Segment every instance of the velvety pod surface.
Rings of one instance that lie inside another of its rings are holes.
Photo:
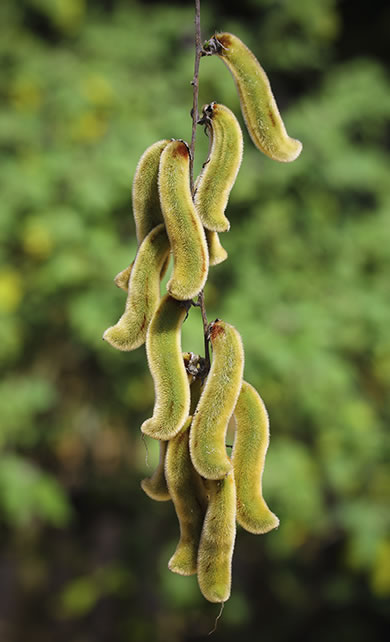
[[[218,33],[204,44],[204,48],[208,53],[218,55],[231,72],[237,88],[240,99],[241,108],[251,139],[258,149],[274,160],[285,162],[293,161],[298,157],[302,149],[302,142],[289,137],[279,112],[267,75],[254,55],[238,37],[230,33]]]
[[[159,188],[162,211],[174,261],[173,273],[167,285],[168,294],[179,300],[186,300],[194,298],[204,286],[208,273],[209,260],[207,244],[203,227],[194,205],[191,195],[189,177],[189,151],[187,146],[183,141],[174,140],[167,145],[161,155],[159,174]]]

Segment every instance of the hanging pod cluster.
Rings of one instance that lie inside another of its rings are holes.
[[[237,523],[252,534],[266,533],[278,526],[279,520],[269,509],[262,495],[262,476],[269,439],[268,415],[261,397],[251,385],[243,380],[244,352],[241,337],[233,325],[218,319],[208,325],[206,338],[212,349],[211,367],[201,356],[181,352],[181,329],[190,308],[206,283],[209,267],[225,260],[227,256],[218,234],[229,230],[230,223],[224,212],[242,160],[243,144],[242,132],[235,116],[226,106],[213,102],[204,107],[199,124],[204,125],[210,140],[209,154],[191,194],[190,183],[190,149],[183,140],[167,139],[156,142],[145,151],[138,164],[133,182],[132,201],[138,246],[135,260],[114,278],[115,283],[128,293],[125,310],[118,322],[105,331],[103,338],[118,350],[133,350],[145,343],[148,363],[155,387],[155,402],[152,416],[140,426],[143,433],[160,442],[160,458],[156,471],[140,483],[146,494],[157,501],[172,501],[178,517],[180,536],[177,547],[168,564],[170,570],[183,575],[197,574],[201,592],[210,602],[225,602],[230,596],[232,558]],[[234,34],[218,33],[204,44],[203,54],[219,56],[232,73],[239,93],[242,111],[252,140],[259,149],[275,160],[292,161],[299,155],[302,144],[287,135],[265,73],[249,49]],[[161,281],[169,265],[170,253],[174,260],[165,295],[161,296]],[[230,421],[236,426],[232,452],[226,448],[226,435]]]

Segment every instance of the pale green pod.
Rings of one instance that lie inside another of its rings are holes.
[[[131,264],[126,268],[120,272],[115,276],[114,281],[118,288],[119,288],[127,292],[131,273],[133,266],[135,261],[133,260]]]
[[[171,571],[183,575],[190,575],[196,573],[199,542],[202,529],[207,502],[202,480],[193,467],[190,457],[188,439],[192,417],[189,417],[185,425],[179,433],[169,441],[165,464],[165,474],[170,495],[174,504],[180,528],[180,539],[175,552],[168,563],[168,567]]]
[[[114,281],[117,287],[127,292],[128,290],[130,277],[132,269],[134,264],[134,259],[131,264],[126,268],[120,272],[115,276]],[[162,280],[167,270],[169,263],[169,255],[164,263],[160,273],[160,280]]]
[[[173,256],[174,264],[172,276],[167,285],[167,291],[173,297],[180,300],[188,300],[194,298],[203,287],[207,279],[209,259],[207,245],[204,230],[192,200],[189,179],[189,149],[184,141],[174,140],[167,145],[161,155],[159,177],[159,189],[161,206]]]
[[[205,230],[208,247],[209,255],[209,265],[213,266],[217,265],[225,260],[228,256],[228,254],[221,244],[218,233],[207,229]]]
[[[158,306],[160,299],[160,273],[169,253],[169,241],[162,223],[151,231],[139,247],[130,276],[126,306],[125,312],[117,323],[106,330],[102,338],[107,341],[114,347],[120,350],[127,351],[134,350],[145,342],[148,326]]]
[[[231,587],[231,567],[236,531],[236,490],[233,472],[230,472],[224,479],[206,482],[209,493],[209,501],[203,527],[199,546],[197,570],[199,587],[204,597],[211,602],[224,602],[229,599]]]
[[[203,166],[196,188],[194,199],[195,206],[205,228],[218,232],[229,231],[230,223],[224,213],[227,206],[229,195],[234,183],[242,160],[243,148],[243,140],[241,128],[233,112],[224,105],[213,102],[203,107],[203,118],[200,122],[205,123],[210,139],[210,150],[208,159]]]
[[[258,149],[274,160],[288,162],[295,160],[299,155],[302,149],[302,142],[288,136],[271,89],[267,75],[254,55],[238,37],[230,33],[217,33],[209,41],[204,44],[204,51],[208,54],[216,54],[220,57],[231,72],[237,88],[241,104],[241,108],[251,139]]]
[[[259,534],[268,532],[279,525],[279,520],[269,509],[262,495],[262,477],[266,453],[269,443],[269,420],[265,406],[260,396],[252,386],[244,381],[238,399],[234,412],[236,430],[232,455],[232,461],[236,481],[237,495],[237,521],[243,528],[252,533]]]
[[[228,424],[234,410],[241,387],[244,363],[244,354],[241,337],[234,327],[218,319],[210,327],[209,333],[213,352],[212,365],[203,389],[193,420],[190,433],[190,441],[191,457],[195,468],[200,475],[207,479],[221,479],[232,470],[232,463],[226,453],[225,438]]]
[[[144,239],[155,226],[163,222],[163,216],[161,210],[158,188],[158,176],[160,159],[162,151],[171,140],[165,139],[159,141],[148,147],[139,160],[133,180],[132,191],[132,203],[138,244],[140,245]]]
[[[171,499],[168,488],[165,476],[165,461],[168,443],[167,441],[159,441],[159,446],[160,452],[159,459],[159,463],[155,471],[150,477],[146,478],[141,481],[141,486],[145,493],[152,499],[159,501],[167,501]]]
[[[168,440],[174,437],[183,426],[189,414],[190,406],[190,388],[181,350],[181,328],[187,312],[187,306],[166,294],[162,299],[149,326],[146,342],[146,351],[150,371],[154,380],[155,394],[155,402],[153,416],[142,424],[141,428],[142,432],[154,438],[162,440]]]
[[[206,228],[204,229],[208,248],[209,258],[209,266],[213,266],[217,265],[227,259],[228,255],[227,251],[223,247],[220,241],[219,234]],[[196,194],[197,187],[199,182],[200,176],[198,176],[195,182],[194,194]]]

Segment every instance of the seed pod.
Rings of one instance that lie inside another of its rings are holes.
[[[198,580],[200,589],[204,597],[211,602],[226,602],[230,596],[231,580],[231,565],[236,533],[236,492],[233,472],[230,472],[225,479],[207,482],[207,487],[209,491],[209,502],[200,540],[198,556]]]
[[[134,264],[134,260],[129,266],[120,272],[115,276],[114,281],[118,288],[128,292],[129,283],[131,272]],[[163,265],[160,274],[160,280],[162,280],[167,270],[169,263],[169,255]]]
[[[167,501],[171,499],[166,481],[164,469],[165,469],[165,461],[168,442],[166,441],[159,441],[160,454],[159,459],[159,463],[155,471],[150,477],[146,478],[141,481],[141,486],[145,493],[152,499],[159,501]]]
[[[144,240],[138,250],[130,276],[128,295],[125,312],[117,323],[106,330],[102,338],[107,341],[114,347],[120,350],[127,351],[134,350],[145,342],[147,329],[152,317],[158,306],[160,299],[160,274],[169,252],[169,243],[163,223],[152,230]]]
[[[265,533],[279,526],[279,519],[271,512],[262,496],[262,477],[266,453],[269,443],[269,423],[267,411],[261,398],[257,392],[251,385],[244,381],[238,399],[234,412],[236,424],[236,431],[232,455],[232,460],[236,482],[237,492],[237,522],[249,532],[257,534]]]
[[[209,265],[214,266],[224,261],[228,256],[226,251],[221,244],[218,233],[207,229],[205,230],[208,247],[209,255]]]
[[[156,439],[165,440],[172,439],[182,428],[189,414],[190,406],[190,388],[181,350],[181,327],[186,315],[186,305],[174,299],[168,295],[164,295],[148,329],[146,343],[146,349],[149,367],[154,381],[155,391],[155,403],[153,416],[142,424],[141,428],[142,432]]]
[[[208,159],[204,165],[197,184],[194,201],[196,209],[205,227],[210,230],[220,232],[229,230],[230,224],[224,213],[226,208],[230,192],[234,183],[242,160],[243,146],[242,130],[234,114],[225,106],[214,102],[203,107],[203,118],[200,122],[205,124],[210,137],[210,150]]]
[[[127,292],[128,290],[129,281],[131,273],[134,264],[133,260],[132,263],[126,268],[120,272],[115,276],[114,281],[118,288],[119,288]]]
[[[160,159],[162,151],[170,141],[168,138],[155,143],[148,148],[141,157],[138,163],[134,177],[132,189],[132,203],[138,243],[140,245],[144,239],[155,226],[163,222],[163,216],[161,210],[158,188],[158,176]]]
[[[181,300],[191,299],[197,295],[203,287],[207,278],[208,270],[208,250],[204,230],[192,200],[189,181],[189,149],[184,141],[174,140],[167,145],[161,155],[159,177],[159,187],[161,206],[174,260],[173,274],[167,285],[167,290],[172,297]]]
[[[190,435],[190,441],[191,457],[195,468],[200,475],[207,479],[221,479],[232,469],[232,465],[226,453],[225,438],[229,420],[233,412],[241,387],[244,363],[244,353],[240,335],[234,327],[218,319],[210,327],[209,333],[213,352],[213,358],[212,365],[193,419]]]
[[[209,55],[216,54],[221,58],[232,74],[240,97],[241,108],[251,139],[258,149],[274,160],[285,162],[294,161],[299,155],[302,148],[301,142],[288,136],[273,95],[269,81],[263,69],[254,55],[239,38],[230,33],[217,33],[209,41],[204,44],[204,51]]]
[[[209,265],[214,266],[222,262],[227,259],[228,255],[227,251],[223,247],[220,241],[218,233],[208,229],[204,228],[208,248],[209,258]],[[197,189],[201,175],[199,175],[195,181],[194,194],[196,195]]]
[[[188,442],[189,432],[192,417],[189,417],[184,427],[168,444],[165,466],[165,473],[170,495],[174,504],[180,527],[180,539],[175,552],[169,561],[168,568],[172,571],[184,575],[190,575],[196,573],[198,548],[207,502],[202,480],[194,469],[191,461]]]

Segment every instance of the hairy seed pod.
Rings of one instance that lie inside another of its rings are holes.
[[[160,441],[159,444],[160,453],[158,466],[154,472],[150,477],[146,478],[141,481],[141,486],[145,493],[152,499],[159,501],[167,501],[171,499],[165,477],[165,461],[168,443],[167,441]]]
[[[155,226],[163,222],[158,189],[158,176],[160,159],[162,151],[170,141],[168,138],[157,142],[147,148],[139,160],[134,177],[132,189],[132,203],[138,243],[140,245],[144,239]]]
[[[233,472],[230,472],[224,479],[206,482],[209,493],[209,502],[200,540],[198,556],[198,581],[200,589],[204,597],[211,602],[226,602],[230,596],[231,580],[231,565],[236,533],[236,492]]]
[[[134,264],[134,260],[129,266],[120,272],[115,276],[114,281],[118,288],[128,292],[129,283],[131,272]],[[160,280],[162,280],[167,270],[169,263],[169,255],[163,265],[160,274]]]
[[[209,333],[213,352],[212,365],[195,413],[191,428],[190,439],[191,457],[195,468],[200,475],[207,479],[222,479],[232,468],[232,464],[226,453],[225,438],[229,420],[234,410],[241,387],[244,363],[244,354],[241,337],[235,328],[227,323],[217,319],[210,327]]]
[[[119,288],[127,292],[131,273],[133,266],[135,261],[132,261],[129,266],[120,272],[115,276],[114,281],[118,288]]]
[[[217,265],[225,260],[228,256],[228,254],[221,244],[218,233],[207,229],[205,230],[208,247],[209,255],[209,265],[213,266]]]
[[[167,291],[173,297],[180,300],[188,300],[196,296],[204,286],[208,272],[208,250],[204,230],[192,200],[189,181],[189,149],[184,141],[174,140],[167,145],[161,155],[159,177],[159,187],[161,206],[174,260],[173,274],[167,285]]]
[[[234,413],[236,425],[236,431],[232,455],[232,460],[236,482],[237,492],[237,521],[243,528],[252,533],[259,534],[265,533],[279,526],[279,519],[271,512],[262,496],[262,476],[264,467],[265,457],[269,442],[269,423],[267,411],[261,398],[255,389],[248,382],[243,382]]]
[[[243,148],[243,141],[241,128],[234,114],[224,105],[213,102],[203,107],[203,118],[200,122],[205,124],[210,137],[210,149],[208,159],[203,166],[202,171],[197,182],[194,200],[196,209],[203,223],[204,227],[212,231],[223,232],[229,230],[230,224],[224,213],[226,208],[230,192],[234,183],[242,160]]]
[[[170,495],[174,504],[180,528],[180,539],[175,552],[169,561],[168,568],[172,571],[182,575],[190,575],[196,573],[198,548],[207,502],[202,480],[194,469],[191,461],[188,442],[190,424],[193,417],[189,417],[179,434],[169,441],[168,446],[165,465],[165,473]]]
[[[169,241],[162,223],[147,235],[138,250],[130,276],[127,302],[125,312],[117,323],[106,330],[102,338],[107,341],[114,347],[120,350],[127,351],[134,350],[145,342],[148,326],[156,310],[160,300],[160,273],[169,253]]]
[[[209,266],[213,266],[217,265],[227,259],[228,255],[227,251],[223,247],[220,241],[219,234],[211,230],[204,228],[208,248],[209,258]],[[195,197],[201,175],[199,175],[195,182],[194,191]]]
[[[181,350],[181,328],[187,312],[187,306],[166,294],[162,299],[158,308],[149,326],[146,342],[146,349],[149,368],[154,381],[155,391],[155,402],[153,416],[142,424],[141,428],[142,432],[156,439],[165,440],[172,439],[182,428],[189,414],[190,406],[190,388]]]
[[[204,46],[204,51],[208,54],[216,54],[221,58],[232,74],[240,97],[241,108],[251,139],[258,149],[274,160],[285,162],[293,161],[298,157],[302,149],[302,142],[288,136],[277,106],[266,74],[254,55],[239,38],[230,33],[216,33]]]

